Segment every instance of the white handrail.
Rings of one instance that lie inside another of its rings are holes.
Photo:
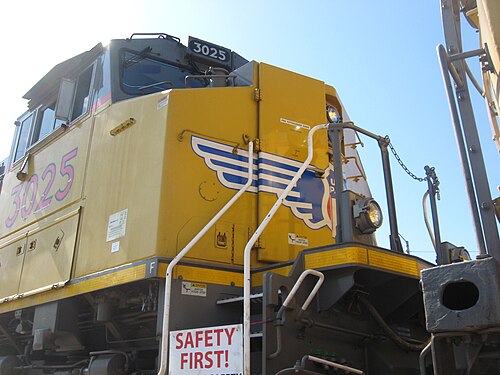
[[[292,288],[290,292],[285,300],[282,304],[283,308],[287,308],[291,302],[297,291],[306,277],[311,274],[318,277],[318,280],[312,290],[303,304],[301,308],[302,311],[306,311],[313,298],[314,298],[322,284],[324,280],[324,274],[319,271],[311,269],[304,270]]]
[[[318,130],[327,128],[329,124],[321,124],[313,127],[308,134],[308,156],[294,176],[288,185],[283,191],[269,212],[259,226],[246,245],[244,252],[244,309],[243,313],[244,331],[244,375],[250,375],[250,310],[251,272],[250,259],[251,250],[258,238],[267,226],[274,215],[283,202],[295,185],[311,162],[313,157],[313,135]]]
[[[248,173],[247,182],[205,226],[182,250],[169,264],[166,271],[165,292],[164,309],[162,335],[162,342],[160,354],[160,367],[157,375],[165,375],[168,368],[167,363],[167,359],[169,348],[169,321],[170,313],[171,293],[173,269],[176,265],[191,249],[199,240],[239,198],[251,185],[253,180],[253,142],[249,142],[248,149]]]

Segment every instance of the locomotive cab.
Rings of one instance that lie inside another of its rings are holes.
[[[189,53],[186,47],[182,46],[179,39],[165,34],[158,34],[158,39],[138,39],[143,34],[135,34],[129,39],[114,40],[107,46],[97,45],[90,50],[63,62],[56,66],[22,97],[28,101],[28,111],[18,118],[16,122],[17,128],[10,157],[10,165],[22,158],[39,143],[63,125],[73,125],[94,110],[108,104],[135,97],[165,90],[186,87],[186,77],[203,75],[212,65],[189,59]],[[223,49],[228,56],[226,63],[218,63],[231,71],[248,62],[231,50]],[[207,86],[208,78],[189,79],[190,88]],[[219,62],[208,59],[213,65]]]

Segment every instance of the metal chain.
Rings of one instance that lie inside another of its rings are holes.
[[[426,177],[422,178],[417,176],[408,169],[408,168],[403,162],[397,153],[388,136],[384,138],[388,141],[388,145],[399,164],[406,173],[415,180],[422,182],[426,181],[427,179]]]

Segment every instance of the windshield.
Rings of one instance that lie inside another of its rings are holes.
[[[143,95],[173,88],[185,88],[185,76],[196,74],[188,69],[171,64],[150,55],[151,49],[147,48],[140,52],[127,50],[122,50],[120,55],[121,67],[121,85],[124,92],[130,95]],[[189,80],[189,87],[201,87],[205,86],[203,80]]]

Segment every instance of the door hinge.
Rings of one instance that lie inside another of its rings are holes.
[[[254,151],[255,153],[259,153],[261,150],[261,142],[260,138],[255,138],[254,143]]]
[[[262,99],[262,94],[261,90],[262,89],[256,88],[254,90],[254,100],[257,101],[261,101]]]

